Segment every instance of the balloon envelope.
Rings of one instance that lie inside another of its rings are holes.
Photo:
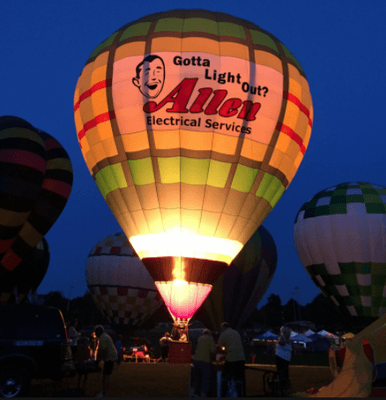
[[[277,251],[276,246],[272,237],[266,228],[260,226],[231,264],[214,284],[213,290],[194,317],[200,320],[209,328],[215,331],[219,331],[222,322],[228,322],[234,329],[240,329],[256,307],[261,299],[264,295],[272,279],[276,268],[277,260]]]
[[[162,300],[155,287],[154,283],[145,267],[135,252],[124,234],[120,232],[114,235],[110,235],[96,245],[89,254],[86,265],[86,280],[91,295],[95,303],[111,324],[123,326],[138,327],[162,305]]]
[[[12,273],[23,259],[28,256],[54,223],[62,212],[70,194],[73,178],[72,165],[67,153],[57,140],[50,135],[33,127],[32,125],[20,118],[9,116],[2,116],[0,120],[0,280]]]
[[[50,252],[48,244],[44,237],[36,246],[19,264],[14,270],[3,276],[0,282],[0,303],[22,303],[27,300],[27,295],[34,294],[42,281],[48,269],[50,258]]]
[[[294,228],[294,239],[299,258],[314,282],[324,294],[329,298],[342,310],[354,316],[365,316],[374,317],[383,315],[386,310],[386,187],[365,182],[351,182],[340,184],[326,189],[318,193],[310,200],[303,205],[296,216]]]
[[[180,287],[172,281],[181,280],[189,283],[188,304],[202,302],[212,285],[234,258],[273,208],[295,175],[309,143],[313,114],[310,92],[304,72],[297,60],[277,38],[252,23],[226,14],[201,10],[175,10],[149,15],[123,26],[97,47],[90,56],[77,83],[74,99],[75,122],[80,146],[89,171],[125,233],[159,287],[169,299],[180,298]]]

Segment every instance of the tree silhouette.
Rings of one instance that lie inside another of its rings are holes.
[[[71,319],[77,318],[79,322],[81,327],[89,325],[109,324],[107,320],[99,310],[96,306],[94,302],[90,293],[87,290],[82,297],[78,297],[73,299],[69,302],[69,308],[68,317]]]
[[[68,300],[66,299],[61,291],[50,291],[46,296],[46,297],[43,304],[45,306],[49,306],[58,308],[62,313],[65,319],[67,316],[67,310]]]
[[[266,305],[263,306],[262,309],[265,324],[268,328],[277,329],[284,324],[283,306],[281,304],[280,295],[272,294],[268,297]]]

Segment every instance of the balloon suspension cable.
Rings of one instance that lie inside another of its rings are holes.
[[[173,316],[174,321],[171,335],[172,339],[177,341],[184,342],[188,342],[189,340],[188,332],[189,320],[191,319],[177,318]],[[179,338],[183,332],[186,336],[186,339],[184,340],[179,339]],[[176,339],[173,338],[178,338]]]

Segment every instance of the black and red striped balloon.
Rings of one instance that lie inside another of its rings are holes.
[[[0,303],[19,304],[30,301],[29,295],[33,296],[41,283],[48,269],[50,258],[50,253],[49,246],[45,238],[43,238],[32,251],[26,256],[9,276],[7,280],[1,280],[0,287]]]
[[[72,164],[66,151],[56,139],[47,133],[35,128],[29,123],[21,118],[10,116],[2,116],[0,120],[0,294],[2,290],[2,285],[16,272],[21,261],[30,255],[37,244],[49,230],[55,222],[63,210],[70,194],[73,180]]]

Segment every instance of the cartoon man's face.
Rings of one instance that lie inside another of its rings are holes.
[[[161,58],[157,57],[150,61],[145,59],[142,65],[140,64],[137,68],[137,76],[133,79],[133,83],[140,91],[143,95],[149,98],[154,98],[158,96],[161,91],[163,87],[165,76],[165,69],[163,61]]]

